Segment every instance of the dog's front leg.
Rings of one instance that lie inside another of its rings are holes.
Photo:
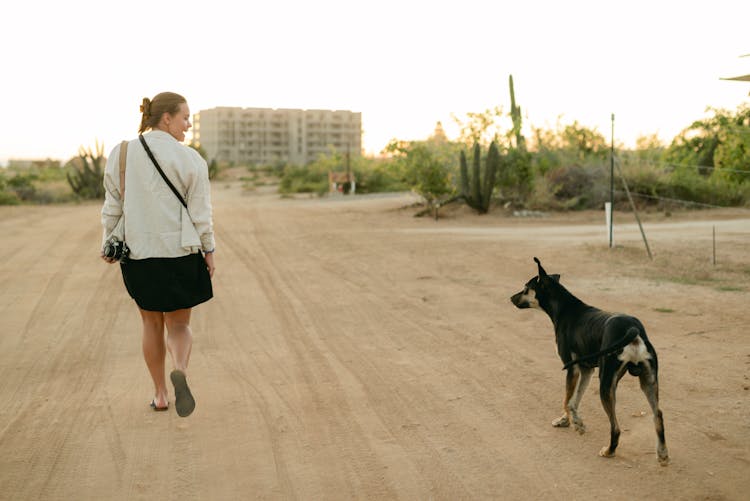
[[[564,401],[563,406],[564,414],[559,418],[553,421],[552,425],[555,427],[569,427],[571,420],[569,404],[574,394],[579,378],[579,372],[575,366],[571,368],[567,369]]]

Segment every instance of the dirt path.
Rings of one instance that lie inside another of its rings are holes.
[[[629,216],[618,214],[614,250],[607,250],[601,213],[541,218],[477,217],[455,209],[439,222],[411,217],[407,196],[322,200],[281,200],[274,196],[243,194],[235,187],[216,185],[214,199],[218,250],[214,300],[193,311],[195,342],[189,377],[199,406],[191,418],[149,411],[150,383],[140,353],[140,320],[115,268],[97,260],[99,206],[0,208],[0,441],[0,499],[594,499],[746,499],[750,486],[750,343],[746,317],[750,294],[750,216],[741,212],[646,217],[645,225],[656,260],[646,260],[638,230]],[[618,415],[623,432],[617,457],[608,461],[596,455],[608,438],[608,424],[593,381],[580,410],[589,430],[584,436],[549,425],[560,413],[563,379],[549,320],[540,312],[515,310],[507,299],[534,273],[534,254],[582,299],[599,307],[636,314],[643,320],[660,357],[661,395],[672,465],[660,468],[655,457],[655,436],[646,401],[633,378],[623,379],[618,396]],[[713,228],[718,236],[718,266],[710,265]]]

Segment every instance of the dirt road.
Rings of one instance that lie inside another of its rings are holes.
[[[284,200],[219,184],[213,188],[218,251],[214,300],[195,309],[192,323],[195,340],[189,376],[198,407],[188,419],[148,409],[152,390],[140,352],[140,319],[115,266],[107,266],[96,257],[100,234],[97,205],[0,208],[0,499],[406,499],[747,499],[750,485],[750,334],[747,322],[750,295],[750,216],[715,212],[644,218],[655,260],[649,263],[631,216],[617,214],[616,249],[607,250],[602,214],[557,215],[544,218],[478,217],[457,209],[439,221],[412,218],[408,196]],[[655,458],[655,435],[647,404],[634,378],[623,378],[618,395],[618,414],[623,432],[616,459],[597,457],[610,432],[593,380],[580,408],[588,433],[551,427],[561,411],[563,379],[549,319],[539,311],[513,309],[507,298],[534,274],[534,255],[573,292],[592,305],[641,317],[659,354],[662,407],[672,465],[660,468]],[[718,265],[711,266],[712,229],[718,234]]]

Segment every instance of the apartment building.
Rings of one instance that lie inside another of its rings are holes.
[[[321,153],[326,154],[332,149],[355,156],[361,155],[362,145],[361,113],[348,111],[220,107],[200,111],[193,118],[193,141],[204,149],[209,160],[236,165],[271,165],[281,163],[303,165],[316,160]]]

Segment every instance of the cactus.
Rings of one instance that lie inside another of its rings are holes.
[[[460,170],[462,197],[470,207],[476,210],[479,214],[483,214],[489,211],[491,199],[494,187],[496,174],[500,161],[500,156],[496,144],[492,141],[488,152],[483,173],[485,178],[482,180],[481,157],[481,149],[479,144],[475,143],[473,150],[473,157],[472,174],[470,177],[465,151],[460,151]]]
[[[481,149],[479,144],[475,142],[473,150],[472,176],[471,179],[471,198],[476,201],[478,206],[477,210],[483,207],[482,199],[481,184]]]
[[[483,201],[485,205],[485,212],[489,211],[489,206],[494,189],[496,175],[500,167],[500,156],[498,148],[496,144],[492,142],[489,147],[486,163],[485,177],[483,187]]]
[[[522,124],[521,108],[516,104],[515,97],[513,77],[509,74],[509,85],[511,105],[511,109],[510,113],[512,122],[512,127],[511,136],[515,136],[515,147],[510,147],[502,160],[502,178],[499,183],[501,189],[508,188],[510,192],[516,192],[521,200],[525,199],[529,194],[531,190],[531,185],[533,181],[531,167],[531,154],[526,150],[525,139],[521,132]]]
[[[71,170],[66,173],[67,180],[75,194],[84,199],[95,199],[104,197],[103,177],[104,145],[96,141],[95,151],[90,148],[79,147],[79,156],[72,164]]]
[[[468,195],[470,190],[469,185],[469,179],[468,168],[465,154],[463,150],[460,153],[460,168],[461,194],[465,199]]]
[[[511,111],[510,111],[513,127],[512,131],[516,139],[516,147],[520,150],[525,150],[525,138],[521,133],[522,119],[520,106],[516,106],[513,79],[512,75],[509,75],[509,84],[511,104]]]

